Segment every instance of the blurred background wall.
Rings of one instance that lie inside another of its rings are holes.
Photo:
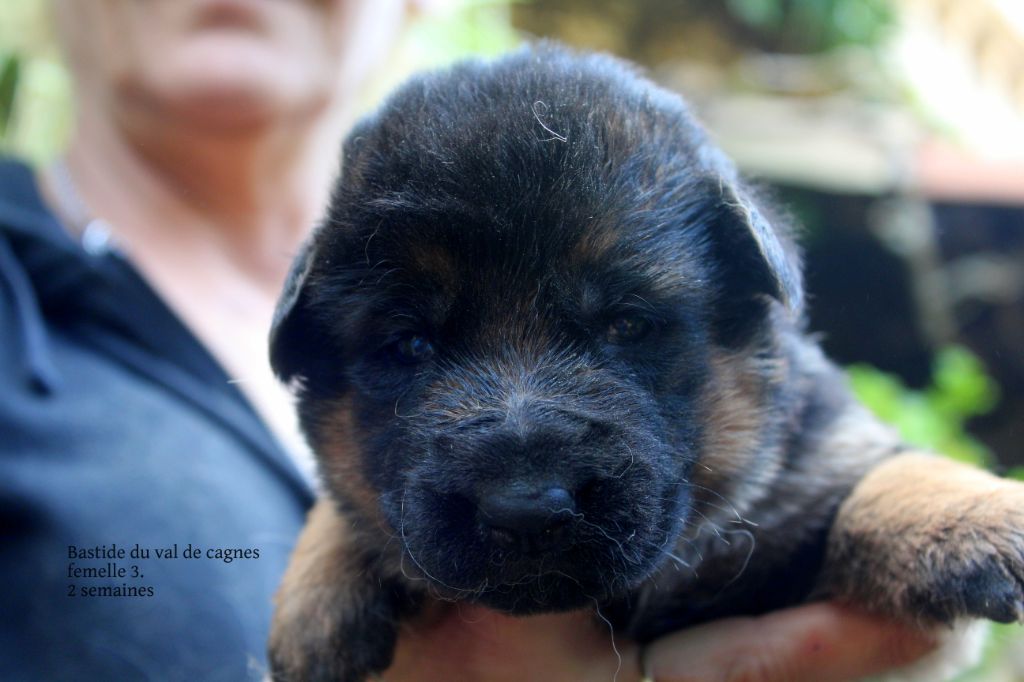
[[[1024,472],[1024,0],[433,0],[411,26],[382,75],[365,95],[368,107],[408,72],[472,54],[495,55],[525,39],[551,37],[579,47],[608,51],[641,63],[656,81],[686,94],[716,139],[749,176],[768,187],[802,227],[810,294],[810,323],[833,358],[848,366],[856,391],[874,409],[918,443],[1019,476]],[[45,164],[59,152],[71,121],[67,79],[54,45],[46,0],[0,1],[0,149]],[[1002,646],[970,680],[1024,680],[1019,645]]]

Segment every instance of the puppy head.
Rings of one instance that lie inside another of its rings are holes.
[[[272,366],[282,379],[295,381],[302,421],[333,495],[364,519],[376,519],[401,541],[408,569],[417,571],[442,592],[516,613],[572,608],[619,594],[651,575],[692,509],[692,473],[708,442],[706,388],[715,381],[714,356],[758,346],[777,310],[798,310],[801,284],[794,257],[738,186],[734,172],[691,119],[682,101],[639,77],[618,61],[541,46],[490,63],[472,62],[413,80],[352,132],[345,145],[343,171],[325,221],[300,254],[278,310],[271,339]]]

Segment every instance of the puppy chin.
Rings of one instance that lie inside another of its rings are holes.
[[[509,585],[501,585],[483,590],[469,600],[482,605],[512,615],[523,616],[574,610],[592,606],[607,599],[603,585],[598,582],[590,586],[566,574],[558,573],[550,573],[545,575],[533,576],[521,583]]]
[[[538,573],[545,561],[536,561],[531,572],[526,569],[519,571],[519,577],[506,582],[491,582],[505,578],[510,578],[512,573],[507,566],[479,580],[476,589],[468,591],[455,588],[448,580],[466,579],[465,575],[452,575],[439,569],[438,573],[431,572],[426,578],[434,595],[445,600],[472,602],[511,615],[522,616],[569,611],[593,606],[606,601],[613,596],[605,576],[595,571],[583,572],[576,568],[575,575],[556,570],[545,573]]]

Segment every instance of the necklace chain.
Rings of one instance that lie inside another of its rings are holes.
[[[52,162],[46,170],[56,209],[59,216],[73,235],[78,237],[83,248],[91,254],[98,255],[111,250],[113,243],[109,224],[104,220],[96,217],[83,199],[71,174],[66,158],[62,155]]]

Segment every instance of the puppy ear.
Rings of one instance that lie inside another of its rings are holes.
[[[283,382],[288,382],[296,376],[306,375],[305,363],[312,357],[310,353],[315,337],[306,292],[307,282],[313,265],[315,249],[312,236],[304,242],[292,264],[281,295],[274,312],[269,340],[270,362],[275,375]]]
[[[781,226],[777,228],[772,225],[762,211],[744,190],[729,179],[715,179],[714,193],[719,199],[718,219],[712,227],[711,241],[719,270],[720,296],[717,315],[726,341],[742,342],[745,330],[764,317],[765,297],[775,298],[794,319],[801,317],[803,306],[803,285],[797,249]]]

